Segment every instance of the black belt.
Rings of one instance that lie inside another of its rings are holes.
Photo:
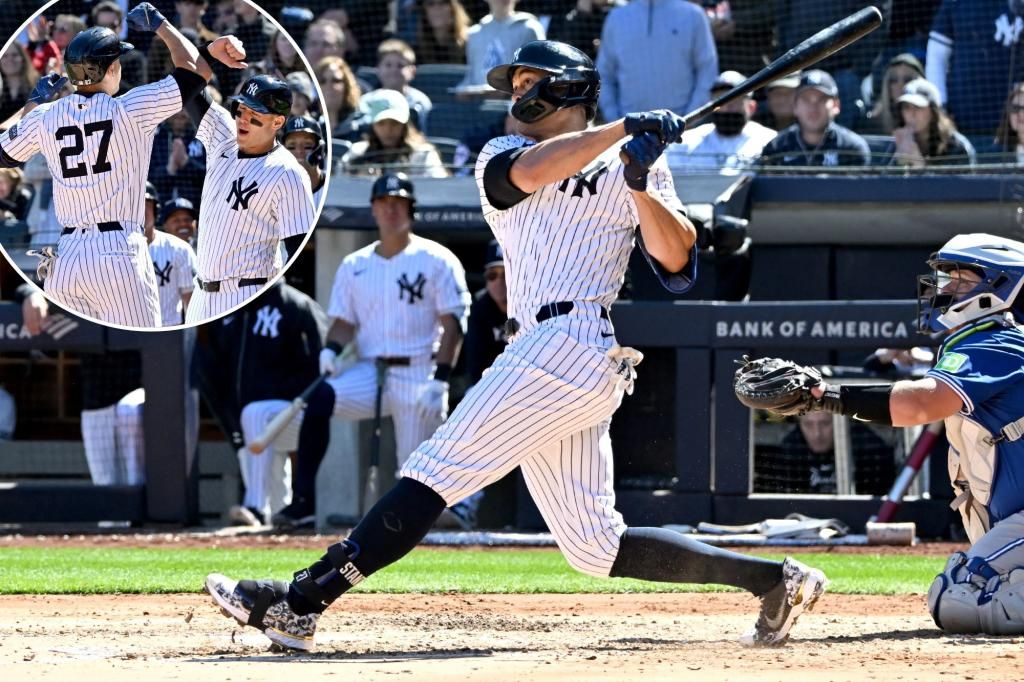
[[[116,221],[110,222],[102,222],[95,225],[100,232],[106,232],[119,231],[123,230],[122,225]],[[61,236],[73,234],[79,227],[64,227],[61,233]],[[85,229],[92,226],[85,226]]]
[[[411,363],[411,357],[376,357],[374,362],[387,366],[409,366]]]
[[[536,313],[536,321],[539,323],[551,318],[567,314],[575,308],[573,301],[562,301],[553,303],[546,304]],[[600,317],[605,320],[609,320],[609,315],[606,309],[602,306],[600,310]]]
[[[219,292],[221,287],[222,281],[204,281],[198,278],[197,279],[200,289],[209,293]],[[242,278],[238,280],[238,287],[255,286],[265,285],[268,281],[268,278]]]

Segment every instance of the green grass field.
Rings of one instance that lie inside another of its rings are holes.
[[[236,578],[289,578],[294,571],[311,563],[319,555],[315,552],[290,549],[51,548],[0,549],[0,594],[135,593],[200,592],[206,573],[220,572]],[[574,572],[557,551],[527,551],[443,550],[422,548],[358,586],[357,591],[388,593],[600,593],[726,591],[728,587],[656,584],[630,580],[600,580]],[[830,593],[892,595],[924,592],[945,563],[942,557],[868,555],[864,554],[802,554],[800,560],[824,570],[832,581]],[[780,554],[759,554],[768,558],[781,559]]]

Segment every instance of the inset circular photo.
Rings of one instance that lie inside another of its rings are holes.
[[[276,280],[301,251],[316,222],[325,197],[331,150],[326,140],[321,91],[303,54],[289,33],[255,2],[237,0],[228,19],[201,0],[167,3],[98,1],[85,16],[79,0],[59,0],[48,3],[7,40],[0,55],[0,245],[6,258],[54,304],[78,316],[113,327],[149,331],[203,324],[239,308]]]

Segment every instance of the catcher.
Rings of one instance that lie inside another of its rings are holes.
[[[950,443],[948,461],[950,478],[957,496],[952,506],[960,511],[971,545],[967,551],[954,553],[928,590],[928,604],[933,619],[940,629],[953,633],[1024,634],[1024,484],[1024,329],[1014,317],[1024,315],[1024,243],[986,234],[961,234],[950,240],[927,262],[934,272],[918,277],[918,331],[944,336],[936,365],[921,379],[874,385],[833,385],[824,382],[818,371],[776,358],[748,361],[735,373],[735,392],[743,404],[789,417],[820,409],[861,421],[901,427],[923,425],[943,418]]]

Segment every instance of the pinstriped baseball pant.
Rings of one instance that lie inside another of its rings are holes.
[[[219,292],[207,292],[201,289],[197,281],[186,312],[186,324],[194,324],[203,322],[216,318],[241,305],[253,298],[264,289],[266,285],[256,285],[241,287],[237,286],[238,278],[221,280]]]
[[[237,453],[245,490],[243,505],[263,512],[265,518],[278,511],[291,500],[291,466],[288,453],[297,449],[299,431],[302,421],[301,411],[289,423],[274,441],[259,455],[254,454],[246,448],[241,448]],[[240,418],[244,439],[247,444],[258,436],[274,417],[289,406],[291,402],[284,400],[263,400],[249,403],[243,407]]]
[[[615,507],[612,449],[609,434],[610,418],[623,399],[623,385],[615,363],[604,354],[612,343],[611,322],[575,312],[523,328],[435,434],[414,451],[401,473],[434,489],[451,506],[520,466],[533,498],[569,564],[581,572],[602,577],[609,575],[626,525]]]
[[[140,388],[130,392],[115,404],[101,409],[81,411],[81,427],[84,448],[91,479],[95,485],[140,485],[145,482],[144,443],[142,424],[142,415],[144,407],[144,391]]]

